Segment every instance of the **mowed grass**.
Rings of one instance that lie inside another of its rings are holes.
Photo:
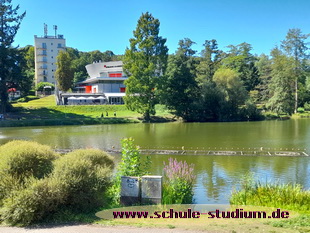
[[[7,118],[9,120],[0,122],[0,126],[4,127],[19,126],[57,125],[72,125],[95,124],[108,124],[123,123],[138,122],[142,119],[142,115],[136,112],[127,109],[125,105],[63,105],[57,107],[54,94],[53,95],[23,103],[17,103],[13,104],[14,110]],[[160,119],[156,118],[155,120],[162,121],[173,117],[163,105],[156,105],[156,115]]]
[[[34,108],[47,107],[51,107],[56,106],[56,102],[54,94],[49,96],[27,102],[21,103],[16,103],[12,105],[15,107]]]

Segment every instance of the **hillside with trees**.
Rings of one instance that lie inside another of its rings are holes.
[[[148,38],[159,38],[159,20],[152,18],[156,23],[156,35],[149,34],[146,36],[138,33],[149,27],[150,20],[144,20],[145,13],[139,19],[134,36],[138,39],[130,39],[130,49],[126,50],[124,62],[130,77],[127,83],[127,95],[125,102],[129,109],[137,111],[144,111],[142,106],[147,105],[151,98],[153,103],[160,103],[164,105],[176,116],[181,118],[185,121],[221,121],[254,120],[262,119],[261,111],[271,111],[279,115],[283,114],[290,115],[299,111],[309,110],[310,100],[310,69],[309,50],[307,40],[310,34],[303,34],[300,29],[289,29],[285,39],[281,42],[281,46],[272,49],[270,55],[263,54],[259,56],[252,53],[252,46],[246,42],[236,45],[228,45],[226,52],[219,49],[216,39],[206,40],[200,53],[192,49],[192,45],[196,43],[189,38],[180,39],[177,51],[173,54],[169,55],[165,65],[163,59],[159,64],[159,54],[150,51],[158,51],[153,48],[161,48],[165,40],[162,41]],[[146,69],[149,65],[148,61],[152,61],[152,72]],[[165,71],[157,67],[168,67]],[[144,74],[149,78],[143,81]],[[136,100],[140,105],[133,106]],[[159,76],[155,70],[162,71]],[[153,110],[148,113],[155,115]],[[150,95],[149,99],[144,97]],[[145,52],[148,56],[144,57]]]
[[[261,113],[270,111],[277,115],[287,115],[310,110],[310,83],[309,34],[305,34],[298,28],[289,29],[285,38],[280,42],[280,46],[272,48],[270,54],[254,55],[252,45],[245,42],[235,45],[226,45],[226,51],[220,49],[216,39],[206,39],[200,51],[196,51],[191,47],[196,43],[189,38],[180,39],[178,49],[173,53],[168,54],[166,39],[160,36],[160,22],[151,13],[147,12],[142,14],[124,55],[116,55],[110,50],[103,52],[97,50],[89,52],[83,52],[73,48],[67,48],[65,52],[58,56],[58,69],[55,73],[62,90],[68,90],[87,78],[86,65],[98,61],[111,61],[122,60],[124,64],[124,70],[128,76],[125,101],[127,108],[142,114],[145,120],[149,121],[152,115],[156,114],[154,106],[158,104],[162,104],[177,117],[187,121],[221,121],[254,120],[262,119]],[[34,46],[28,46],[18,49],[11,46],[25,13],[18,14],[18,5],[15,9],[9,3],[2,3],[6,7],[0,12],[0,16],[4,27],[1,32],[0,60],[1,64],[0,79],[1,84],[0,93],[1,113],[5,112],[8,104],[8,89],[13,88],[21,90],[22,96],[26,96],[33,87],[34,71]],[[16,25],[11,27],[6,20],[10,8],[13,13],[10,20]]]

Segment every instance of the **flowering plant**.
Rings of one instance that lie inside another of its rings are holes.
[[[194,181],[196,177],[194,174],[194,164],[189,165],[184,161],[177,161],[177,159],[169,158],[169,162],[167,165],[164,161],[164,171],[163,194],[163,204],[191,204],[193,200],[193,187]]]

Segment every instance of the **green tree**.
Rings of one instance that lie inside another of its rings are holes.
[[[18,83],[18,87],[17,88],[21,91],[21,95],[24,97],[28,95],[34,84],[33,82],[35,73],[35,66],[34,59],[35,61],[34,54],[34,46],[28,45],[28,46],[21,48],[18,50],[21,54],[22,55],[20,63],[22,74],[22,75]]]
[[[115,56],[113,52],[108,50],[106,52],[102,52],[98,50],[94,50],[96,51],[88,52],[90,53],[92,62],[96,61],[96,62],[100,61],[105,62],[112,61],[113,57]]]
[[[305,41],[310,36],[302,33],[300,29],[289,29],[289,30],[286,36],[286,39],[282,41],[281,47],[283,48],[287,55],[293,58],[294,62],[293,61],[294,66],[293,67],[294,73],[293,71],[294,81],[294,93],[295,97],[294,108],[294,113],[297,113],[298,103],[298,92],[299,88],[298,87],[299,82],[302,82],[302,84],[305,84],[305,79],[306,61],[309,57],[307,53],[308,49],[307,44]]]
[[[222,107],[225,103],[225,93],[218,87],[214,81],[210,80],[206,80],[202,83],[201,88],[201,94],[199,102],[200,110],[200,116],[201,116],[200,120],[205,121],[218,121],[221,115]]]
[[[244,104],[248,97],[247,92],[240,78],[238,73],[234,70],[227,68],[219,68],[215,73],[213,79],[217,86],[222,92],[224,96],[225,101],[222,106],[221,116],[222,120],[235,120],[238,114],[238,106]]]
[[[36,91],[40,91],[42,92],[44,91],[44,87],[50,87],[50,88],[52,92],[55,88],[54,84],[47,82],[40,82],[36,87]]]
[[[204,44],[203,43],[204,48],[201,53],[202,58],[198,66],[197,67],[197,77],[200,83],[211,81],[214,74],[217,69],[219,68],[223,53],[222,51],[218,49],[218,45],[216,39],[211,39],[213,40],[206,40]]]
[[[253,92],[257,92],[257,95],[255,99],[252,99],[256,102],[264,102],[268,101],[271,96],[270,95],[269,90],[269,86],[271,79],[272,66],[271,64],[272,62],[268,56],[264,54],[263,54],[259,56],[257,62],[256,60],[255,66],[257,67],[259,76],[259,82],[254,91],[250,92],[250,95],[253,95]]]
[[[293,67],[294,65],[294,61],[292,57],[288,57],[284,54],[277,48],[276,48],[271,51],[272,59],[272,77],[271,82],[269,87],[270,89],[271,97],[268,102],[266,106],[270,109],[278,114],[284,113],[288,114],[292,114],[294,110],[294,96],[293,92],[294,88],[294,71]]]
[[[179,41],[179,47],[175,55],[169,57],[169,60],[166,75],[166,79],[163,86],[161,95],[162,103],[166,105],[168,109],[173,110],[175,115],[182,118],[186,121],[190,121],[194,120],[195,116],[195,107],[194,103],[197,102],[199,95],[199,90],[198,85],[195,79],[195,69],[193,56],[196,52],[190,48],[195,43],[186,37],[185,39]]]
[[[18,13],[19,5],[14,8],[10,0],[1,0],[0,3],[0,68],[0,112],[5,113],[8,103],[8,96],[7,91],[10,86],[14,81],[20,77],[21,71],[19,67],[19,57],[17,49],[12,47],[12,43],[14,42],[14,38],[16,34],[25,15],[25,12],[19,15]]]
[[[55,73],[58,88],[62,91],[66,91],[70,89],[71,88],[73,84],[74,72],[72,68],[72,59],[70,55],[67,51],[60,51],[57,57],[57,63],[56,61],[57,67],[57,69]]]
[[[155,114],[155,105],[158,101],[156,94],[156,90],[160,82],[160,79],[165,72],[167,61],[167,55],[168,49],[165,44],[167,40],[159,36],[159,28],[160,24],[159,20],[154,18],[148,11],[139,18],[136,29],[133,33],[134,37],[130,39],[130,48],[126,48],[124,59],[124,70],[130,77],[125,81],[126,89],[126,95],[124,98],[126,106],[131,110],[143,114],[144,120],[148,121],[150,120],[150,116]]]
[[[256,59],[256,57],[249,52],[252,50],[252,46],[249,44],[244,42],[236,46],[232,45],[229,45],[230,50],[227,57],[221,61],[226,68],[234,69],[239,73],[241,80],[242,80],[247,91],[249,91],[253,90],[258,83],[259,79],[258,78],[258,73],[257,69],[255,65]]]

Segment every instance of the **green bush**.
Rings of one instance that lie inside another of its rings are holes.
[[[299,107],[298,109],[297,107],[297,112],[300,113],[304,113],[305,111],[305,109],[301,107]]]
[[[80,149],[72,152],[65,155],[61,158],[55,161],[55,165],[54,170],[51,176],[56,179],[60,180],[62,184],[62,189],[65,198],[64,202],[64,206],[74,210],[85,211],[104,204],[104,194],[110,185],[110,178],[113,167],[113,158],[109,155],[102,151],[93,149],[85,150]]]
[[[53,160],[56,159],[56,155],[49,146],[38,144],[40,143],[29,141],[15,140],[0,146],[0,171],[7,173],[22,182],[24,178],[32,176],[39,179],[42,178],[51,172],[53,168]]]
[[[96,149],[78,149],[80,150],[76,150],[67,154],[66,153],[66,158],[75,159],[84,159],[90,161],[92,166],[95,167],[107,167],[111,169],[115,168],[114,167],[114,161],[112,156],[103,151]]]
[[[304,109],[307,111],[310,111],[310,103],[308,102],[307,101],[304,105]]]
[[[55,87],[54,84],[47,82],[41,82],[37,84],[36,89],[38,91],[44,91],[44,87],[50,87],[52,88],[47,88],[52,91],[56,88]]]
[[[46,179],[37,180],[33,179],[30,183],[29,187],[11,193],[10,197],[6,198],[3,203],[3,206],[0,211],[1,220],[12,225],[16,225],[17,224],[25,226],[41,220],[56,211],[60,204],[64,202],[63,184],[59,180],[55,179],[45,178]]]
[[[56,157],[56,155],[49,146],[42,145],[35,142],[27,141],[15,140],[0,146],[0,177],[1,175],[0,184],[0,207],[2,203],[2,199],[9,195],[12,190],[19,190],[23,188],[26,184],[28,179],[33,177],[39,179],[40,179],[48,175],[52,171],[53,167],[53,161]]]
[[[80,149],[67,154],[60,157],[53,162],[53,171],[47,176],[41,179],[37,177],[29,176],[26,171],[23,185],[19,188],[13,189],[4,197],[0,206],[0,220],[13,225],[27,225],[41,221],[47,217],[52,216],[60,211],[66,210],[75,211],[80,211],[84,212],[96,208],[105,204],[105,192],[110,186],[110,178],[114,164],[111,156],[102,151],[93,149]],[[12,183],[8,175],[2,183]],[[34,163],[28,163],[29,167],[36,166]],[[5,170],[1,172],[5,173]]]
[[[257,108],[256,105],[248,101],[244,104],[246,105],[239,109],[239,112],[241,119],[254,120],[262,120],[263,118],[263,117],[260,112]]]

